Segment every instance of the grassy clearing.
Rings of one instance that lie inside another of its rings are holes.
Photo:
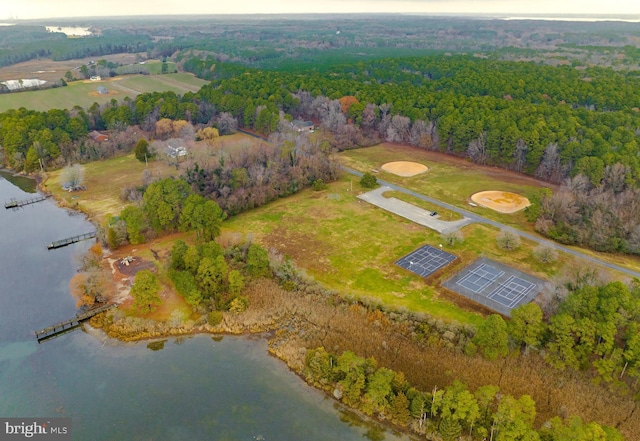
[[[563,254],[553,265],[542,265],[531,256],[536,244],[524,240],[520,250],[506,252],[495,245],[498,230],[488,226],[472,224],[463,229],[464,242],[444,249],[460,257],[458,261],[428,281],[395,265],[395,261],[424,244],[438,245],[442,242],[440,234],[359,200],[356,196],[364,190],[349,176],[329,185],[327,189],[319,192],[308,190],[242,214],[226,221],[223,225],[225,237],[244,236],[291,257],[298,267],[329,289],[357,298],[367,299],[395,308],[427,313],[443,319],[478,324],[484,319],[469,302],[439,289],[438,284],[481,255],[499,261],[544,279],[552,278],[573,261]],[[45,187],[69,205],[80,209],[101,220],[108,214],[118,214],[124,204],[119,198],[122,188],[140,184],[145,165],[130,155],[85,165],[85,191],[67,193],[60,189],[60,172],[50,174]],[[259,140],[240,134],[219,138],[214,148],[233,152]],[[167,176],[180,173],[159,160],[148,165],[157,176]],[[156,245],[153,249],[167,249],[174,240],[167,239],[166,243]]]
[[[160,91],[173,91],[177,94],[183,95],[188,92],[196,92],[205,84],[209,82],[197,79],[190,74],[182,73],[172,73],[174,74],[144,76],[140,75],[123,77],[123,79],[118,81],[116,87],[121,86],[125,89],[131,89],[138,93],[148,93]]]
[[[166,91],[171,90],[179,94],[183,94],[189,91],[195,92],[208,82],[195,78],[192,74],[183,73],[149,76],[136,75],[116,78],[98,82],[73,81],[68,86],[45,90],[20,92],[0,95],[0,112],[4,112],[10,109],[24,108],[40,111],[46,111],[52,109],[71,109],[76,105],[86,108],[90,107],[94,102],[101,104],[107,103],[112,99],[121,100],[126,97],[135,98],[139,93],[158,91]],[[109,94],[101,95],[97,93],[97,86],[103,86],[110,90]]]
[[[85,165],[85,177],[84,184],[87,190],[68,193],[61,188],[62,170],[49,173],[44,185],[45,190],[49,191],[64,204],[89,214],[98,221],[102,222],[108,214],[118,215],[127,203],[119,199],[123,188],[142,184],[142,175],[147,166],[136,159],[132,153],[128,155],[112,158],[108,160],[89,163]],[[163,161],[151,161],[148,167],[154,176],[164,177],[181,173]]]
[[[511,214],[502,214],[480,206],[474,207],[469,205],[471,195],[479,191],[492,190],[508,191],[522,195],[529,199],[547,184],[516,174],[491,167],[482,167],[463,160],[409,146],[404,146],[385,143],[372,147],[345,151],[340,154],[341,159],[346,165],[359,171],[380,170],[378,175],[380,179],[400,185],[404,187],[435,198],[513,227],[533,231],[532,227],[526,220],[523,211]],[[383,171],[380,166],[391,161],[415,161],[428,166],[430,171],[411,177],[402,177]]]

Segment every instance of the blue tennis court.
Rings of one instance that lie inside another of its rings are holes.
[[[395,262],[399,266],[423,277],[426,277],[456,260],[456,256],[428,245],[425,245]]]
[[[536,285],[517,276],[511,275],[508,279],[493,290],[487,297],[496,301],[509,308],[512,308],[516,305],[534,289]]]
[[[504,264],[482,257],[477,260],[443,283],[442,286],[500,313],[509,316],[512,309],[531,301],[540,293],[545,282],[535,277]]]
[[[487,264],[482,264],[473,270],[468,272],[464,277],[457,281],[457,284],[465,287],[475,293],[479,293],[487,287],[491,283],[495,281],[499,277],[505,273]]]

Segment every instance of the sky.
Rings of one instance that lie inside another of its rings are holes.
[[[0,19],[16,18],[21,19],[37,19],[55,17],[78,17],[101,16],[198,14],[249,14],[264,13],[268,14],[299,13],[379,13],[383,12],[436,14],[449,13],[517,14],[590,14],[601,15],[640,14],[640,1],[636,0],[444,0],[247,0],[218,1],[210,0],[17,0],[0,0]]]

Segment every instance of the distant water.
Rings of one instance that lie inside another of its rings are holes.
[[[633,22],[640,22],[640,16],[614,16],[616,15],[608,16],[546,16],[525,15],[521,16],[503,17],[502,20],[533,20],[556,21],[592,22],[610,21]]]
[[[39,86],[46,83],[48,81],[37,79],[23,79],[19,80],[11,80],[3,81],[2,84],[6,85],[9,90],[14,90],[25,89]]]
[[[81,27],[59,26],[44,26],[48,32],[60,32],[64,33],[68,36],[89,36],[93,34],[88,27]]]
[[[67,285],[77,269],[77,259],[90,245],[89,241],[47,252],[46,243],[82,232],[92,231],[93,226],[81,215],[58,208],[51,199],[16,210],[0,210],[0,417],[71,417],[75,440],[109,441],[118,440],[190,441],[209,440],[319,441],[377,439],[406,440],[346,414],[320,392],[310,387],[285,367],[284,363],[268,355],[266,341],[260,338],[226,337],[220,340],[207,335],[127,344],[110,339],[97,329],[78,330],[41,344],[36,343],[33,331],[72,317],[77,311]],[[0,200],[23,199],[32,196],[0,176]]]
[[[421,13],[416,15],[439,17],[452,17],[474,19],[520,20],[533,20],[591,22],[606,21],[640,22],[640,14],[548,14],[524,14],[484,13],[453,13]]]

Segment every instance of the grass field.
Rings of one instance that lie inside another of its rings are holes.
[[[225,222],[225,230],[250,235],[265,246],[276,249],[288,256],[311,276],[328,288],[356,297],[373,298],[388,306],[423,312],[439,317],[477,324],[481,319],[464,299],[440,292],[434,286],[479,256],[492,258],[545,279],[553,276],[566,261],[564,255],[553,265],[541,265],[530,255],[535,244],[524,242],[520,250],[507,252],[497,247],[495,238],[499,231],[483,225],[469,225],[463,229],[464,243],[445,249],[461,258],[429,282],[395,265],[395,261],[424,244],[437,245],[442,242],[439,234],[359,200],[355,197],[362,189],[354,187],[353,192],[349,191],[351,184],[349,176],[341,181],[331,184],[327,190],[320,192],[307,190],[293,196],[244,213]]]
[[[142,184],[142,174],[146,168],[145,164],[135,159],[134,154],[129,155],[117,157],[108,160],[89,163],[83,166],[85,170],[85,177],[84,184],[87,190],[72,192],[64,191],[61,187],[61,177],[64,172],[60,170],[48,174],[47,179],[44,184],[45,190],[49,191],[65,205],[82,211],[89,214],[98,222],[102,222],[108,214],[118,215],[126,203],[119,198],[123,188]],[[151,161],[148,168],[154,176],[164,177],[181,173],[163,161]]]
[[[94,103],[103,104],[115,99],[119,101],[127,97],[133,98],[141,93],[157,91],[173,91],[181,95],[189,91],[194,92],[199,90],[207,81],[201,80],[188,73],[175,73],[163,75],[135,75],[123,77],[116,77],[105,81],[93,82],[75,81],[70,83],[65,87],[44,90],[20,92],[0,95],[0,112],[22,107],[33,110],[44,111],[54,108],[59,109],[70,109],[77,105],[87,109]],[[97,86],[104,86],[109,90],[109,94],[101,95],[97,93]]]

